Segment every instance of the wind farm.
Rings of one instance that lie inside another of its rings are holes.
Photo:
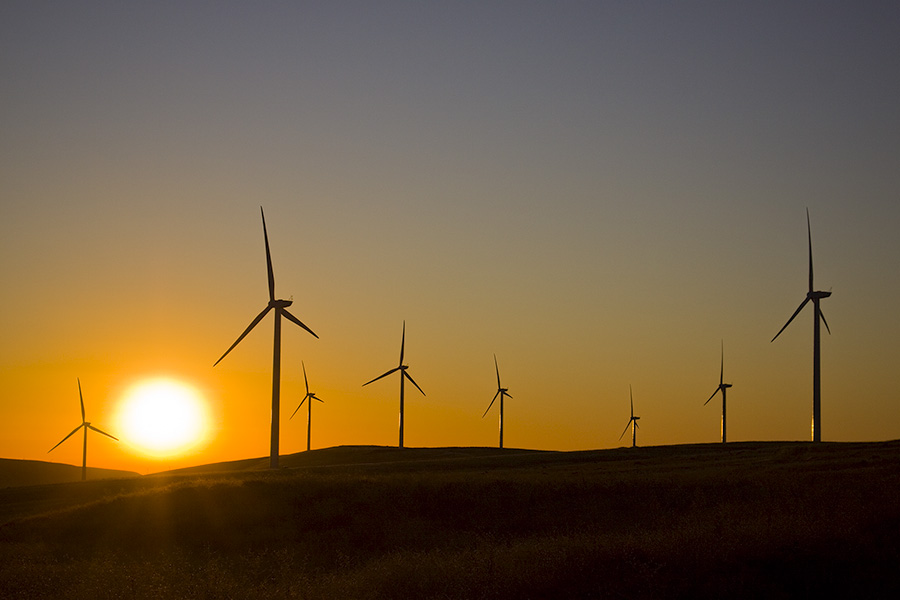
[[[0,71],[5,86],[0,121],[0,420],[0,596],[12,598],[583,598],[896,597],[900,414],[898,355],[900,274],[900,110],[900,5],[893,3],[420,3],[314,3],[54,4],[9,0],[0,7]],[[73,377],[84,390],[82,425],[72,433]],[[720,380],[713,379],[716,339],[720,340]],[[724,339],[729,340],[729,378],[724,378]],[[623,432],[625,387],[631,410]]]

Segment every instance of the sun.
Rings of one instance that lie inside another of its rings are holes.
[[[162,458],[180,455],[199,445],[205,440],[208,430],[208,417],[206,403],[198,391],[186,384],[170,378],[155,378],[142,381],[127,390],[120,406],[118,421],[123,440],[146,455]]]

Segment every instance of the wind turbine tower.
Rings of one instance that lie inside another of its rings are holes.
[[[226,357],[229,353],[271,310],[275,310],[273,356],[270,455],[270,469],[277,469],[279,456],[280,406],[281,329],[281,322],[282,316],[299,326],[315,337],[319,338],[313,331],[288,311],[287,307],[291,306],[292,300],[275,299],[275,283],[264,214],[262,207],[260,207],[263,227],[267,266],[269,302],[237,339],[213,365],[214,367]]]
[[[500,400],[499,409],[499,448],[503,449],[504,401],[504,397],[513,398],[508,392],[508,388],[503,388],[500,381],[499,370],[497,362],[496,355],[494,355],[495,364],[495,368],[497,376],[497,380],[498,390],[484,413],[482,419],[485,416],[499,396]]]
[[[720,370],[720,383],[716,390],[704,404],[705,407],[721,390],[722,398],[721,436],[721,442],[726,444],[726,390],[732,386],[732,384],[724,384],[724,343],[722,343],[721,361]]]
[[[324,401],[316,397],[315,393],[311,392],[310,393],[307,376],[305,369],[305,364],[301,362],[303,369],[305,386],[306,388],[306,394],[290,418],[292,419],[298,410],[302,407],[303,403],[309,400],[308,407],[308,422],[307,451],[310,451],[311,435],[311,413],[312,399],[324,403]]]
[[[809,267],[808,290],[806,297],[778,333],[771,339],[772,343],[811,300],[813,306],[813,403],[811,432],[812,442],[821,442],[820,355],[820,321],[825,324],[826,329],[830,335],[830,329],[820,307],[820,300],[831,296],[831,291],[815,291],[813,279],[813,260],[809,212],[807,207],[808,240],[809,244]]]
[[[405,340],[405,319],[403,322],[403,329],[401,341],[400,358],[398,366],[371,380],[362,385],[363,387],[370,384],[395,372],[400,371],[401,375],[400,380],[400,400],[399,423],[399,447],[404,448],[404,380],[409,379],[412,384],[425,396],[424,392],[418,385],[407,371],[409,367],[403,364]]]
[[[93,430],[118,442],[117,438],[93,426],[91,423],[86,421],[85,411],[81,387],[80,383],[80,379],[77,379],[78,385],[82,419],[82,424],[77,427],[47,452],[51,452],[77,432],[80,428],[84,430],[83,439],[83,446],[82,481],[86,481],[87,434],[88,429]]]

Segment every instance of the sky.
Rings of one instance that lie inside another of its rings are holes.
[[[512,397],[505,404],[506,447],[571,450],[618,447],[629,416],[629,385],[640,422],[638,445],[718,442],[722,403],[703,404],[717,386],[723,344],[730,441],[810,439],[813,313],[808,307],[775,342],[769,342],[806,296],[808,269],[806,209],[810,216],[817,288],[834,292],[821,305],[832,332],[822,338],[822,432],[825,441],[874,441],[900,438],[897,298],[900,288],[900,9],[895,2],[95,2],[7,2],[0,4],[0,344],[0,457],[81,463],[80,440],[46,451],[79,423],[78,377],[90,422],[113,435],[128,388],[160,375],[192,385],[206,401],[209,428],[203,440],[179,456],[149,457],[129,443],[91,435],[87,459],[92,466],[147,472],[269,454],[273,318],[267,317],[215,368],[213,364],[266,304],[268,295],[260,206],[265,210],[278,298],[293,299],[291,310],[319,339],[285,321],[282,340],[281,454],[306,447],[306,417],[288,418],[305,394],[301,360],[320,403],[313,407],[312,447],[397,443],[398,383],[396,376],[361,386],[397,364],[402,324],[406,322],[405,363],[427,397],[407,386],[405,440],[407,446],[489,446],[497,444],[497,407],[481,418],[497,388],[493,355]]]

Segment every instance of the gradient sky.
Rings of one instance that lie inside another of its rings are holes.
[[[6,2],[0,4],[0,379],[0,457],[80,463],[80,442],[46,451],[79,422],[76,377],[81,377],[90,421],[115,435],[113,415],[127,386],[161,374],[196,385],[209,401],[214,429],[210,441],[191,455],[156,462],[99,436],[90,441],[89,465],[145,471],[268,454],[272,327],[270,316],[214,369],[212,365],[267,302],[260,204],[266,212],[278,296],[295,300],[291,310],[321,337],[284,325],[281,453],[305,449],[305,419],[286,420],[304,394],[301,360],[322,403],[314,407],[313,446],[397,443],[398,384],[395,377],[363,388],[361,384],[396,365],[403,319],[410,372],[429,396],[407,395],[407,446],[495,445],[497,413],[480,418],[496,389],[492,353],[514,398],[507,403],[506,446],[563,450],[616,447],[628,419],[628,385],[633,385],[641,445],[719,441],[720,402],[702,405],[718,384],[720,343],[724,339],[730,440],[807,440],[811,413],[812,312],[808,307],[774,344],[769,341],[805,297],[807,270],[806,207],[811,215],[817,288],[834,292],[822,305],[833,335],[823,337],[823,440],[891,440],[900,437],[900,314],[900,9],[896,2],[225,2]]]

